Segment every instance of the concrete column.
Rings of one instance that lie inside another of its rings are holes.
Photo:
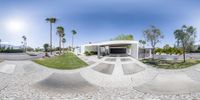
[[[97,51],[98,57],[99,60],[100,58],[100,46],[98,44],[97,48],[98,50],[97,49],[98,53]]]
[[[137,47],[136,52],[137,52],[136,55],[137,53],[136,59],[139,59],[139,44],[137,42],[136,46],[137,44],[136,49]]]
[[[149,49],[149,54],[150,56],[148,57],[152,58],[152,51],[153,50]]]
[[[138,48],[139,50],[138,43],[133,43],[135,44],[130,44],[132,45],[131,48],[131,56],[136,59],[140,58],[138,57],[139,53],[139,52]]]

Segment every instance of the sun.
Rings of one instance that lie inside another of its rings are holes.
[[[8,20],[6,23],[6,28],[11,32],[19,32],[23,31],[24,27],[25,29],[25,24],[23,20],[17,19],[11,19],[13,20]]]

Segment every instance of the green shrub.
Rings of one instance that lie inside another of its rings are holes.
[[[84,54],[87,56],[90,56],[91,54],[91,53],[87,51],[86,50]]]
[[[92,54],[90,55],[97,55],[97,53],[98,52],[94,51],[89,52]]]
[[[163,49],[159,48],[158,47],[155,51],[155,53],[158,53],[160,55],[163,51]]]
[[[175,51],[175,55],[176,54],[182,55],[183,54],[183,50],[181,49],[176,49]]]
[[[179,55],[183,54],[183,53],[182,49],[170,47],[166,48],[162,48],[164,49],[160,48],[155,49],[155,53],[158,53],[160,56],[161,53],[170,54],[170,55],[174,54]]]
[[[84,53],[86,56],[97,55],[97,52],[96,51],[92,51],[88,52],[90,51],[85,51],[85,53]]]

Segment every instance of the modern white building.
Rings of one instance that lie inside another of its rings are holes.
[[[116,40],[114,41],[109,41],[96,43],[92,43],[81,45],[80,48],[75,50],[75,51],[77,54],[81,54],[84,55],[86,51],[90,52],[93,51],[91,52],[96,52],[98,56],[98,57],[103,56],[131,56],[136,59],[138,59],[139,43],[138,41],[126,40]]]

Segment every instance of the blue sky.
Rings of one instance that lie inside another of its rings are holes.
[[[43,44],[49,42],[49,24],[45,22],[45,18],[53,16],[59,19],[54,26],[53,38],[53,42],[54,46],[58,46],[58,37],[55,32],[56,27],[62,25],[65,29],[67,41],[67,45],[71,44],[71,30],[74,29],[79,33],[75,36],[75,44],[79,45],[90,42],[96,42],[108,40],[120,34],[132,34],[135,40],[143,39],[143,31],[151,25],[154,25],[158,27],[164,35],[165,37],[158,46],[162,46],[165,44],[169,44],[173,45],[175,41],[173,34],[174,30],[181,27],[184,24],[188,25],[192,25],[197,28],[197,35],[199,35],[200,21],[200,12],[199,14],[200,6],[200,1],[196,0],[0,0],[0,13],[0,38],[3,42],[7,42],[14,45],[20,45],[22,40],[22,35],[26,35],[28,39],[28,45],[35,47],[42,47]],[[16,31],[12,29],[11,25],[7,23],[17,21],[23,23],[22,28]],[[200,41],[199,36],[195,41]]]

